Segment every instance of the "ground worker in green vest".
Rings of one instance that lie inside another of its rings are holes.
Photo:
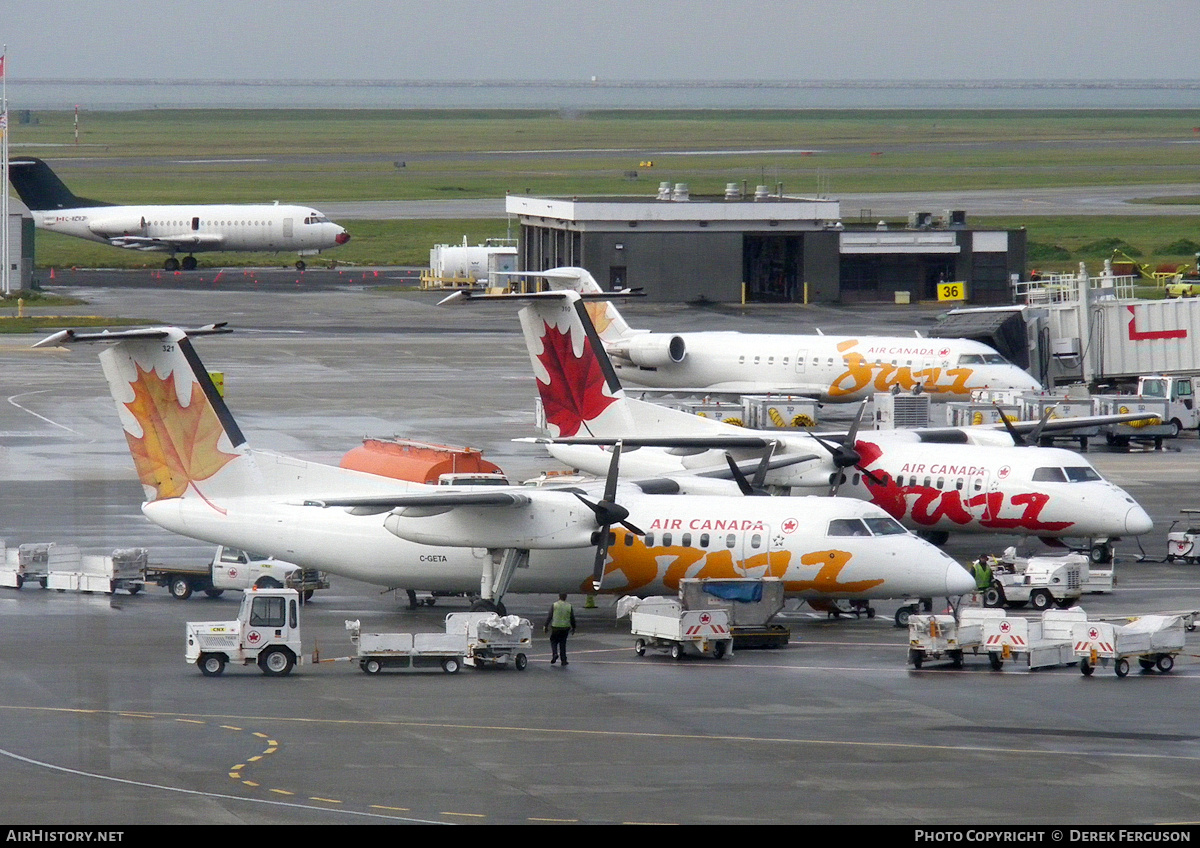
[[[992,580],[991,557],[986,554],[982,554],[973,564],[973,571],[975,578],[977,591],[985,591],[991,584]]]
[[[563,667],[568,665],[566,646],[568,635],[575,632],[576,624],[573,607],[567,600],[567,595],[563,592],[551,607],[543,628],[543,633],[549,631],[552,654],[551,664],[555,664],[561,656]]]

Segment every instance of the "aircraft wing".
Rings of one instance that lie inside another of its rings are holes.
[[[419,544],[496,549],[561,549],[590,547],[597,524],[593,509],[576,492],[560,490],[531,490],[455,491],[446,486],[447,491],[428,491],[423,493],[357,497],[308,498],[302,505],[325,508],[343,507],[352,515],[363,517],[385,515],[383,526],[396,536]]]
[[[728,435],[669,437],[665,436],[647,437],[572,437],[568,438],[528,437],[513,439],[516,443],[611,446],[619,442],[625,447],[651,447],[717,449],[762,449],[777,441],[768,437],[748,435],[744,436],[734,434]]]
[[[173,249],[177,250],[212,249],[218,248],[226,241],[223,235],[212,233],[200,233],[189,232],[176,235],[161,237],[154,237],[131,235],[116,236],[108,239],[111,245],[123,248],[137,250],[154,250]]]

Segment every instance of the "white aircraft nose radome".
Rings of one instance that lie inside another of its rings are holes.
[[[964,567],[955,561],[951,561],[946,567],[946,597],[953,597],[973,593],[976,589],[976,581]]]
[[[1141,535],[1150,532],[1153,528],[1153,523],[1151,518],[1140,505],[1135,505],[1128,510],[1125,518],[1126,532],[1129,535]]]

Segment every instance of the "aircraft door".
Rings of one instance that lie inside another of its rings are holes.
[[[968,478],[966,484],[969,490],[963,500],[973,520],[990,520],[996,517],[993,511],[999,507],[997,494],[1000,490],[999,481],[996,477],[985,470],[982,474]]]
[[[741,561],[736,564],[737,576],[746,577],[753,577],[770,576],[769,565],[773,541],[770,527],[764,524],[751,530],[745,531],[742,535],[741,543],[742,551]]]
[[[282,234],[284,238],[293,238],[293,218],[287,217],[282,220]]]

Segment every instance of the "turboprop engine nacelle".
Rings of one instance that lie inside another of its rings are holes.
[[[649,333],[635,336],[627,340],[623,340],[608,348],[609,354],[627,360],[640,367],[656,368],[681,363],[686,355],[685,341],[681,336],[664,334]]]
[[[596,524],[592,511],[572,495],[565,495],[558,503],[548,504],[546,498],[539,498],[539,503],[506,508],[482,508],[460,507],[449,509],[434,507],[400,507],[384,518],[384,526],[388,531],[401,538],[418,544],[481,548],[561,549],[592,546]]]

